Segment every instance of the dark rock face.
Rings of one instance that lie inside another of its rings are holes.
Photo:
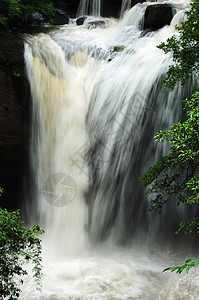
[[[138,3],[143,3],[147,1],[144,0],[131,0],[131,7],[132,7]]]
[[[25,125],[23,122],[23,112],[22,107],[16,100],[16,92],[11,78],[4,72],[0,71],[0,145],[0,185],[4,188],[5,192],[1,198],[1,207],[4,206],[10,209],[14,209],[19,207],[20,203],[23,199],[23,183],[25,166],[26,148],[28,141],[26,137],[25,130]]]
[[[23,101],[24,59],[23,55],[24,49],[24,44],[22,39],[19,34],[13,34],[6,32],[2,31],[0,34],[0,140],[3,140],[3,147],[0,147],[0,154],[4,153],[2,158],[0,155],[0,162],[12,159],[19,157],[20,153],[21,142],[22,136],[22,113]]]
[[[115,17],[115,18],[119,17],[122,3],[122,0],[103,0],[102,3],[101,16],[106,17]],[[55,3],[65,10],[66,10],[70,17],[72,18],[76,17],[77,12],[80,2],[80,0],[75,0],[67,1],[66,5],[64,6],[60,1],[56,1],[54,0]],[[135,1],[137,0],[133,0],[131,1]],[[77,25],[81,25],[83,24],[79,24]]]
[[[85,16],[84,16],[77,18],[76,23],[79,27],[80,26],[83,25],[85,20],[86,20],[87,17]]]
[[[21,199],[22,201],[22,189],[25,157],[27,152],[28,146],[29,116],[28,110],[30,109],[29,96],[26,98],[24,93],[26,82],[24,75],[24,60],[23,56],[24,48],[24,44],[22,38],[17,34],[12,34],[1,30],[0,35],[0,184],[5,190],[5,192],[1,198],[2,201],[1,206],[5,206],[11,209],[17,208]]]
[[[54,25],[61,25],[68,24],[69,22],[69,18],[67,14],[63,11],[59,9],[56,9],[54,20]]]
[[[40,13],[36,12],[32,14],[28,17],[28,24],[31,26],[40,26],[44,25],[45,21],[45,17]]]
[[[42,14],[37,12],[35,13],[30,15],[28,19],[28,26],[42,26],[46,23],[49,23],[49,20]],[[62,10],[58,9],[56,9],[53,22],[54,25],[61,25],[68,24],[69,22],[69,18],[67,14]]]
[[[80,0],[70,0],[72,1],[67,1],[67,2],[64,8],[63,8],[66,12],[67,10],[68,15],[72,18],[75,18],[77,13],[78,8],[80,3]]]
[[[120,13],[122,4],[122,0],[103,0],[101,4],[101,16],[104,17],[112,17],[116,18],[120,17]],[[68,15],[72,18],[76,17],[76,15],[80,2],[80,0],[71,0],[66,2],[61,0],[54,0],[55,6],[64,10],[67,11]],[[131,0],[131,7],[132,7],[138,3],[142,3],[146,1],[144,0]],[[79,23],[78,25],[82,25],[84,24]]]
[[[165,25],[169,25],[173,17],[173,10],[171,5],[167,4],[155,4],[147,7],[145,14],[144,29],[148,29],[155,30],[159,29],[165,26]]]
[[[102,6],[102,16],[105,17],[112,17],[116,18],[120,17],[120,15],[122,4],[122,0],[104,0]],[[146,1],[144,0],[131,0],[131,7],[132,7],[138,3],[142,3]]]
[[[108,1],[104,0],[102,4],[102,11],[101,15],[104,17],[111,17],[118,18],[120,15],[121,8],[122,2],[122,0],[110,0]]]
[[[16,98],[16,94],[13,82],[11,76],[4,71],[0,70],[0,140],[2,145],[0,148],[0,162],[18,158],[20,154],[22,138],[22,126],[21,122],[22,116],[22,110],[20,105]]]

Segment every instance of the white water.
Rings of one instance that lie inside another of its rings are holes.
[[[77,15],[78,16],[89,15],[96,16],[100,16],[101,14],[101,0],[81,0],[78,8]]]
[[[123,16],[124,12],[130,9],[131,7],[131,0],[123,0],[122,3],[121,12],[121,16]]]
[[[141,31],[142,27],[143,14],[147,4],[141,4],[128,11],[120,22],[105,18],[106,27],[89,30],[86,23],[80,27],[70,24],[48,35],[42,34],[26,38],[25,56],[27,72],[31,87],[33,102],[33,119],[31,156],[35,199],[30,208],[33,223],[38,222],[46,231],[43,242],[43,258],[44,272],[42,292],[37,291],[33,279],[26,278],[20,299],[60,299],[162,299],[197,299],[199,295],[199,285],[196,271],[180,276],[161,272],[165,267],[183,263],[185,258],[194,255],[190,246],[180,251],[169,243],[158,244],[159,234],[166,238],[160,228],[170,219],[168,226],[174,226],[173,221],[186,215],[182,208],[179,212],[168,206],[161,218],[147,215],[148,200],[143,197],[143,190],[137,183],[137,177],[162,155],[168,152],[168,145],[154,145],[153,136],[157,130],[167,128],[181,116],[181,100],[188,91],[179,86],[172,92],[168,92],[161,88],[160,80],[172,62],[170,54],[165,55],[156,46],[176,32],[174,24],[180,20],[180,13],[176,15],[171,25],[160,30],[143,36]],[[114,51],[114,46],[122,46],[123,51]],[[51,184],[58,183],[53,191]]]
[[[188,276],[185,274],[179,275],[167,273],[162,273],[162,270],[169,265],[184,262],[174,253],[166,249],[148,249],[138,244],[134,243],[128,250],[124,249],[110,248],[103,246],[97,249],[92,249],[92,251],[83,257],[79,257],[75,259],[66,259],[59,263],[53,262],[48,259],[44,259],[43,280],[42,292],[36,291],[34,282],[31,277],[27,278],[24,284],[23,292],[20,299],[30,299],[34,300],[38,299],[53,300],[79,299],[84,300],[104,299],[108,300],[112,299],[117,300],[125,299],[154,300],[174,300],[178,299],[187,300],[193,300],[198,299],[199,292],[198,275],[196,271],[191,271]]]

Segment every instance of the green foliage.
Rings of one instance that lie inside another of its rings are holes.
[[[114,46],[113,49],[114,52],[119,52],[123,51],[125,47],[123,46],[125,45],[116,45],[118,46]]]
[[[1,297],[5,298],[9,300],[13,300],[18,299],[21,291],[19,287],[19,283],[23,284],[22,276],[27,274],[27,271],[24,269],[23,264],[30,261],[33,263],[33,275],[39,285],[41,276],[41,247],[40,240],[37,235],[43,233],[43,230],[40,229],[38,225],[34,225],[31,229],[22,226],[23,224],[21,219],[19,209],[13,212],[9,212],[0,208],[0,293]],[[0,187],[0,194],[3,194],[3,189]]]
[[[151,206],[150,210],[154,210],[160,213],[163,205],[165,203],[173,196],[177,194],[178,204],[182,202],[190,204],[198,203],[199,199],[199,146],[199,92],[196,92],[191,99],[185,101],[185,108],[188,108],[187,119],[173,124],[169,130],[164,131],[160,131],[155,135],[155,140],[163,142],[168,141],[171,145],[169,154],[166,156],[161,158],[156,164],[151,167],[147,173],[141,176],[140,180],[143,181],[145,187],[151,185],[146,194],[155,194],[155,198],[151,202]]]
[[[52,2],[49,0],[41,0],[43,1],[37,0],[1,0],[0,5],[0,23],[3,27],[8,29],[11,25],[15,24],[16,25],[18,21],[22,23],[24,26],[27,22],[28,18],[32,13],[36,12],[40,12],[46,15],[49,19],[50,20],[53,18],[54,14],[54,8]]]
[[[16,48],[13,49],[13,45],[6,44],[6,42],[0,45],[0,68],[4,70],[12,76],[18,77],[23,77],[24,71],[24,69],[23,62],[20,61],[20,57],[19,59],[17,59],[19,55],[19,50]],[[2,145],[0,139],[0,146]],[[15,57],[16,59],[16,60],[14,59]]]
[[[175,233],[177,234],[181,232],[183,229],[186,234],[188,233],[191,234],[197,233],[195,234],[199,235],[199,218],[197,217],[193,217],[192,220],[188,221],[181,222],[180,225],[180,226],[177,232]]]
[[[0,196],[3,194],[4,190],[1,186],[0,189]]]
[[[16,66],[14,66],[12,72],[13,76],[18,77],[22,77],[23,74],[20,68]]]
[[[163,49],[165,53],[172,52],[173,55],[174,65],[170,67],[165,79],[165,85],[172,88],[176,83],[181,81],[183,85],[187,78],[189,78],[194,71],[197,74],[199,70],[199,54],[198,56],[199,50],[199,2],[197,1],[191,4],[191,9],[185,12],[187,17],[186,21],[182,23],[180,27],[175,28],[179,30],[179,36],[173,36],[168,39],[166,43],[161,43],[157,48]]]
[[[169,267],[163,270],[163,272],[167,271],[171,271],[172,272],[176,271],[176,273],[181,274],[185,269],[187,273],[188,273],[191,268],[194,267],[198,266],[199,264],[199,258],[193,258],[186,260],[185,264],[182,266],[173,267]]]
[[[171,145],[169,154],[161,159],[150,168],[148,172],[140,177],[140,181],[143,181],[145,187],[150,186],[145,194],[153,194],[154,198],[151,201],[151,205],[150,210],[154,210],[160,213],[163,205],[170,199],[177,199],[177,206],[181,203],[190,205],[199,203],[199,91],[196,91],[190,100],[185,99],[185,109],[187,109],[186,120],[174,123],[169,130],[164,131],[160,131],[156,134],[155,139],[157,141],[170,143]],[[198,75],[199,69],[199,2],[197,1],[191,5],[191,9],[186,12],[187,19],[181,26],[176,28],[179,30],[179,36],[174,36],[168,39],[166,43],[162,43],[158,48],[163,49],[165,53],[172,52],[173,56],[174,65],[170,66],[164,81],[166,87],[173,88],[177,82],[181,81],[182,85],[193,73]],[[176,233],[183,231],[186,233],[199,235],[199,217],[195,216],[189,221],[181,222],[179,228]],[[170,267],[163,271],[169,270],[173,272],[175,271],[180,274],[184,270],[188,271],[199,264],[199,258],[191,258],[185,262],[184,266]]]
[[[2,147],[6,145],[6,142],[3,136],[2,138],[0,135],[0,147]],[[0,188],[1,190],[1,186]],[[1,196],[1,192],[0,194]]]

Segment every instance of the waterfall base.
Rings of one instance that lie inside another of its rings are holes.
[[[193,270],[188,274],[183,274],[179,275],[167,272],[162,274],[162,270],[170,265],[183,263],[184,259],[180,258],[182,254],[166,249],[148,249],[139,244],[134,243],[133,247],[127,249],[111,248],[101,246],[97,251],[94,250],[86,255],[75,259],[71,259],[60,262],[55,262],[51,263],[44,258],[44,264],[42,286],[42,292],[37,291],[34,282],[28,278],[25,279],[23,291],[19,300],[25,300],[29,299],[34,300],[55,300],[78,299],[84,300],[93,299],[97,300],[106,299],[123,299],[128,300],[132,299],[149,300],[160,299],[158,300],[185,299],[197,299],[199,295],[199,284],[197,276],[197,271]]]

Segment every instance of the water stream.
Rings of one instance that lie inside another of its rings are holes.
[[[143,19],[145,10],[149,3],[138,4],[126,12],[120,20],[99,17],[99,2],[95,1],[96,10],[88,11],[94,15],[87,18],[83,26],[76,26],[74,21],[48,34],[41,34],[26,37],[25,54],[27,74],[30,84],[33,103],[32,112],[31,168],[32,172],[33,200],[28,205],[31,223],[38,222],[45,231],[43,239],[43,287],[41,292],[37,291],[33,279],[26,279],[20,299],[49,299],[138,299],[142,300],[167,299],[197,299],[199,295],[199,286],[196,270],[182,276],[161,272],[166,266],[184,263],[184,259],[194,254],[194,242],[188,245],[173,234],[179,221],[188,215],[183,206],[177,208],[171,203],[165,207],[161,216],[147,213],[150,199],[145,196],[142,184],[137,180],[158,158],[168,153],[168,144],[154,143],[153,136],[158,130],[167,128],[182,116],[181,100],[191,94],[194,82],[186,86],[179,85],[171,92],[162,87],[162,80],[172,61],[171,54],[164,55],[156,46],[175,33],[175,24],[182,20],[184,14],[181,10],[175,15],[170,25],[155,32],[143,33]],[[124,1],[122,9],[128,8],[128,1]],[[85,9],[88,9],[89,1],[84,1]]]
[[[81,0],[77,11],[77,16],[89,15],[96,16],[100,16],[101,14],[101,9],[102,5],[101,0]]]

